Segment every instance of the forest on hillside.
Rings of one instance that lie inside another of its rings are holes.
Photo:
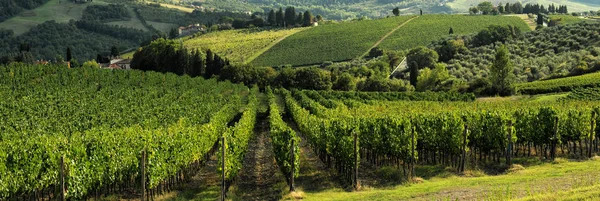
[[[37,7],[49,1],[50,0],[0,0],[0,22],[4,21],[18,14],[26,9],[32,9]]]

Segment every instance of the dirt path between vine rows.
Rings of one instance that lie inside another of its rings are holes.
[[[294,121],[288,118],[283,118],[286,122],[297,134],[301,138],[300,147],[301,151],[300,162],[300,172],[299,176],[296,180],[296,188],[298,191],[311,192],[319,192],[327,189],[342,188],[336,180],[338,179],[334,171],[327,168],[327,167],[313,150],[305,136],[301,133]]]
[[[192,177],[191,181],[187,183],[179,190],[174,191],[158,197],[156,201],[166,200],[170,201],[175,200],[208,200],[213,201],[219,199],[221,191],[221,178],[217,171],[218,165],[217,154],[213,154],[208,161],[206,161],[205,165],[200,169],[196,175]]]
[[[230,188],[229,198],[233,200],[262,200],[266,201],[273,200],[280,200],[286,191],[287,182],[276,163],[273,151],[271,140],[269,137],[268,128],[269,130],[267,119],[264,114],[259,116],[257,124],[255,128],[255,135],[248,144],[248,151],[245,156],[242,169],[241,169],[237,179]]]

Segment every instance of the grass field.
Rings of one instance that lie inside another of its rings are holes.
[[[583,20],[587,20],[585,18],[581,18],[576,16],[568,15],[549,15],[550,19],[562,19],[561,22],[561,24],[570,24],[579,22]]]
[[[510,16],[480,16],[458,15],[424,15],[412,21],[397,31],[381,43],[380,47],[384,49],[401,50],[409,49],[419,46],[424,46],[435,40],[439,39],[449,34],[449,29],[453,28],[454,34],[463,34],[474,33],[479,31],[490,25],[515,25],[523,31],[528,31],[530,30],[528,26],[523,20],[518,17]]]
[[[252,64],[256,66],[273,66],[285,64],[290,64],[296,66],[319,64],[325,61],[340,61],[353,59],[361,55],[386,34],[388,33],[399,25],[413,17],[414,16],[402,16],[400,17],[394,17],[378,20],[372,20],[345,22],[336,24],[329,24],[318,26],[291,36],[276,45],[254,60]]]
[[[425,180],[421,183],[406,185],[407,184],[381,189],[370,188],[357,192],[347,192],[342,189],[330,189],[319,192],[305,192],[304,200],[317,200],[321,201],[328,200],[443,200],[593,200],[600,197],[600,159],[581,162],[569,162],[562,158],[553,163],[548,163],[526,167],[522,170],[514,171],[503,175],[493,176],[484,175],[471,177],[461,176],[446,172]]]
[[[596,11],[600,9],[600,4],[593,4],[590,2],[598,2],[594,0],[588,0],[586,4],[583,2],[587,0],[581,0],[579,2],[572,0],[520,0],[521,3],[524,7],[526,3],[541,4],[546,7],[553,3],[556,5],[568,5],[568,12],[580,12],[593,10]],[[483,2],[479,0],[455,0],[446,4],[451,7],[451,8],[460,12],[468,12],[468,8],[475,6],[481,2]],[[507,2],[513,3],[517,1],[513,0],[508,1],[504,0],[490,0],[494,6],[499,4],[497,3],[503,3],[503,6]]]
[[[186,12],[191,13],[195,10],[192,8],[185,7],[176,5],[168,4],[161,3],[160,5],[164,7],[176,9]]]
[[[23,34],[33,27],[46,21],[53,20],[60,22],[67,22],[70,20],[77,20],[81,18],[83,10],[90,5],[99,5],[108,4],[105,2],[100,0],[96,0],[92,3],[82,4],[75,4],[65,0],[50,0],[49,2],[33,10],[25,11],[18,15],[12,18],[0,23],[0,27],[7,29],[12,29],[16,35]]]
[[[152,26],[158,30],[163,31],[161,32],[169,33],[172,28],[178,28],[178,25],[176,24],[169,23],[157,22],[151,21],[147,21],[148,24]]]
[[[210,49],[221,56],[228,58],[231,62],[240,63],[251,60],[271,45],[282,38],[296,33],[308,28],[298,28],[296,29],[266,30],[249,29],[241,30],[229,30],[209,33],[201,36],[189,39],[184,42],[185,46],[191,49],[200,49],[203,51]]]
[[[142,30],[147,31],[147,28],[143,25],[141,21],[134,12],[132,8],[131,7],[127,7],[131,17],[131,19],[127,21],[120,21],[110,22],[106,24],[117,25],[132,28],[138,29]]]

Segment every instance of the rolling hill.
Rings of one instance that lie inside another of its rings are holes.
[[[379,47],[384,49],[399,50],[409,49],[414,47],[428,44],[447,35],[450,27],[454,29],[454,34],[466,34],[476,32],[490,25],[513,25],[524,31],[530,30],[525,22],[518,17],[510,16],[476,16],[454,15],[425,15],[423,16],[409,16],[393,17],[376,20],[346,22],[321,26],[299,33],[285,39],[254,60],[251,64],[259,66],[273,66],[289,64],[296,66],[302,66],[320,64],[326,61],[344,61],[353,59],[361,56],[375,44],[380,41]]]

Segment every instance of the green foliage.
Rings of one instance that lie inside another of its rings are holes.
[[[293,66],[303,66],[320,64],[325,61],[346,61],[360,56],[368,50],[383,36],[394,28],[411,18],[411,16],[396,17],[377,20],[349,21],[349,22],[320,25],[295,34],[288,37],[271,48],[250,63],[253,65],[260,66],[276,66],[290,64]]]
[[[491,2],[487,1],[486,1],[479,3],[477,6],[478,10],[482,12],[485,16],[486,15],[492,12],[494,6],[493,6]]]
[[[85,68],[100,68],[99,64],[94,60],[89,60],[91,61],[87,61],[82,64],[82,67]]]
[[[513,66],[512,62],[509,57],[509,53],[507,47],[503,45],[497,48],[494,63],[491,67],[490,72],[490,78],[492,85],[495,89],[497,93],[504,96],[511,95],[513,90],[512,87],[514,80]]]
[[[139,178],[139,167],[142,150],[147,150],[147,188],[155,188],[168,178],[173,177],[182,169],[201,159],[213,146],[230,121],[239,110],[241,96],[249,90],[244,86],[210,80],[134,70],[128,71],[110,71],[94,68],[67,69],[66,66],[14,64],[0,67],[0,86],[2,112],[18,106],[23,112],[3,113],[5,120],[0,125],[3,131],[0,135],[0,174],[3,182],[0,186],[0,197],[5,200],[9,196],[18,196],[35,192],[56,185],[59,168],[59,158],[64,155],[68,173],[66,179],[67,199],[84,199],[95,191],[109,185],[129,183],[131,178]]]
[[[419,91],[439,91],[443,89],[444,84],[447,80],[451,78],[447,70],[446,65],[442,64],[435,64],[435,68],[432,70],[428,68],[423,69],[419,74],[417,81],[416,90]]]
[[[392,12],[395,16],[399,16],[400,12],[400,10],[397,6],[396,8],[394,8]]]
[[[83,11],[82,20],[93,21],[108,22],[115,21],[128,20],[133,16],[130,16],[129,12],[125,6],[121,4],[110,4],[108,5],[90,5]]]
[[[281,114],[281,109],[276,102],[276,98],[271,89],[267,87],[267,95],[269,103],[269,114],[270,136],[272,140],[275,157],[277,161],[279,166],[287,177],[290,175],[291,169],[291,142],[294,141],[294,160],[295,168],[294,177],[299,176],[300,168],[300,146],[299,146],[301,138],[296,135],[295,131],[286,124],[283,120]]]
[[[423,46],[419,46],[419,47],[412,49],[408,54],[406,60],[407,58],[407,63],[411,64],[416,63],[418,69],[429,68],[434,68],[435,65],[439,57],[438,53],[437,52],[433,50]]]
[[[50,0],[5,0],[1,2],[0,1],[0,5],[2,8],[2,12],[0,12],[0,22],[2,22],[20,13],[25,10],[30,10],[35,8],[49,1]]]
[[[567,95],[567,99],[573,100],[592,101],[600,101],[600,88],[577,88],[573,90]]]
[[[546,93],[567,92],[571,91],[578,88],[587,87],[600,87],[600,73],[593,73],[584,75],[571,77],[555,79],[540,81],[525,83],[520,83],[515,85],[517,93],[526,94],[542,94]]]
[[[429,44],[433,41],[446,37],[448,34],[448,27],[452,27],[454,34],[466,34],[475,33],[480,31],[491,25],[495,25],[502,26],[511,25],[522,31],[529,31],[529,27],[519,17],[501,16],[479,16],[457,15],[425,15],[413,20],[395,32],[381,43],[380,47],[384,49],[393,50],[406,50],[420,46],[424,46]]]
[[[248,102],[240,120],[236,123],[234,127],[228,127],[222,135],[225,139],[225,178],[230,181],[236,177],[242,167],[244,161],[244,157],[247,151],[249,139],[253,136],[257,115],[258,100],[256,96],[259,92],[257,87],[255,87],[250,90],[250,94],[248,96]],[[219,168],[218,170],[221,174],[223,171],[223,164],[222,145],[223,141],[221,141],[220,147],[218,153]]]

